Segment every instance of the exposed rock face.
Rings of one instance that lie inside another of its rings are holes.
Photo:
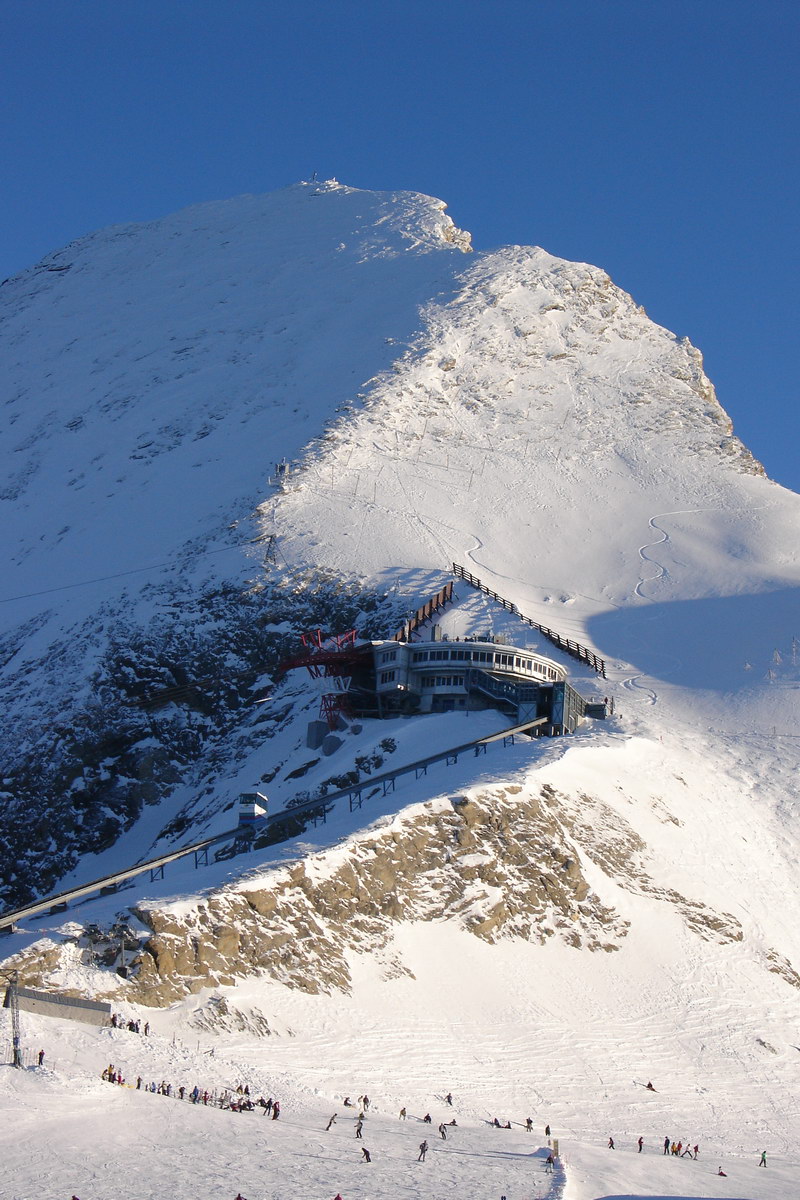
[[[646,844],[625,820],[609,806],[586,794],[579,795],[576,800],[555,792],[546,785],[543,789],[568,817],[574,834],[590,858],[621,886],[636,894],[652,896],[670,903],[679,911],[689,927],[702,938],[719,942],[742,941],[743,933],[739,921],[730,913],[716,913],[701,902],[688,899],[675,890],[658,886],[644,868],[647,849]]]
[[[666,902],[680,913],[690,930],[706,940],[741,941],[743,930],[735,918],[657,884],[646,871],[647,847],[631,826],[609,806],[588,794],[566,795],[546,785],[537,790],[514,786],[415,806],[348,843],[263,875],[260,885],[222,891],[198,902],[189,916],[147,904],[132,910],[150,931],[125,983],[118,980],[112,994],[146,1005],[163,1006],[207,988],[230,986],[239,978],[260,974],[307,993],[350,991],[349,953],[375,954],[387,979],[410,972],[396,948],[393,936],[398,922],[454,921],[489,943],[513,937],[540,943],[553,936],[586,951],[616,950],[629,924],[591,889],[585,876],[588,866],[632,893]],[[78,953],[74,937],[61,948],[44,940],[17,962],[23,983],[58,985],[60,968]],[[200,1021],[271,1032],[263,1013],[240,1014],[219,996]],[[798,977],[788,960],[770,951],[768,967],[797,987]]]
[[[178,921],[165,911],[143,906],[135,914],[154,932],[145,945],[133,987],[140,1001],[162,1003],[210,985],[233,983],[233,976],[264,971],[272,978],[311,993],[350,988],[347,951],[376,952],[390,949],[394,922],[456,919],[475,935],[492,942],[511,935],[538,942],[557,933],[573,945],[612,949],[626,926],[589,891],[577,855],[547,796],[525,796],[516,788],[488,795],[416,807],[385,829],[356,839],[345,862],[322,877],[315,859],[276,872],[269,888],[224,892],[199,905],[193,922]],[[406,969],[390,955],[390,973]]]

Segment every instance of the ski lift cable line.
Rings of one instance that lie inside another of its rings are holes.
[[[62,585],[9,597],[0,598],[0,603],[8,603],[92,585],[117,579],[136,574],[143,573],[168,567],[174,567],[178,565],[174,561],[157,563],[104,576]],[[234,550],[261,542],[265,539],[260,536],[248,541],[210,550],[200,551],[190,556],[190,561],[196,559]]]

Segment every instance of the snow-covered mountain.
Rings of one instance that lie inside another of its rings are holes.
[[[651,1139],[684,1122],[717,1147],[747,1154],[761,1140],[791,1159],[800,1124],[792,1089],[800,976],[797,801],[799,498],[771,481],[734,435],[693,346],[659,327],[599,269],[520,246],[475,255],[438,200],[411,193],[369,193],[328,181],[191,209],[152,224],[106,230],[66,247],[0,289],[4,409],[3,800],[5,906],[228,828],[237,791],[259,785],[277,808],[336,780],[407,762],[503,726],[498,713],[367,721],[326,758],[304,744],[319,696],[301,673],[277,670],[308,627],[385,637],[461,563],[531,618],[595,649],[607,662],[607,680],[564,658],[579,692],[614,699],[614,718],[585,724],[573,738],[521,742],[410,778],[351,813],[346,804],[292,841],[194,870],[193,863],[62,917],[31,920],[7,945],[26,980],[177,1011],[152,1017],[156,1029],[200,1029],[263,1066],[262,1034],[300,1110],[364,1088],[387,1105],[419,1103],[454,1077],[467,1124],[498,1108],[547,1110],[574,1143],[641,1131],[641,1076],[660,1076]],[[462,584],[441,625],[452,638],[485,628],[534,645],[536,635],[484,595]],[[113,974],[115,949],[99,940],[124,910],[136,964],[127,981]],[[591,1197],[600,1166],[576,1148],[571,1196]],[[85,926],[108,950],[106,970],[88,965]],[[347,1036],[354,1010],[365,1039]],[[388,1175],[380,1195],[401,1194]]]

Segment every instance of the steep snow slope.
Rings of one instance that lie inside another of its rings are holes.
[[[4,425],[2,433],[3,509],[2,686],[9,719],[5,740],[5,821],[0,836],[8,856],[22,859],[8,898],[46,888],[88,849],[106,848],[146,805],[164,800],[204,756],[220,737],[229,738],[248,695],[234,695],[242,677],[251,685],[285,653],[279,633],[298,581],[291,579],[272,608],[243,594],[246,581],[265,574],[245,553],[248,515],[270,490],[266,481],[278,460],[295,455],[370,375],[392,362],[396,343],[417,331],[419,305],[452,284],[453,264],[470,245],[435,200],[409,193],[367,194],[331,183],[200,207],[149,225],[105,230],[65,248],[2,287],[0,323]],[[131,704],[154,690],[200,679],[206,683],[193,731],[174,710],[150,722]],[[18,835],[22,808],[39,825],[35,865]],[[309,626],[328,620],[324,604],[310,605]]]
[[[693,348],[655,325],[599,270],[518,246],[464,259],[465,241],[430,198],[357,192],[332,183],[195,209],[151,226],[96,234],[7,285],[7,336],[18,362],[8,393],[8,596],[68,588],[6,604],[6,838],[35,813],[32,845],[6,841],[27,863],[24,887],[35,890],[41,869],[78,879],[231,822],[225,809],[240,786],[264,779],[277,806],[395,739],[394,763],[464,740],[465,718],[368,724],[329,761],[310,764],[302,736],[316,696],[300,678],[273,683],[277,661],[304,624],[337,622],[385,632],[459,560],[531,617],[597,647],[609,663],[607,682],[570,667],[579,690],[612,695],[616,718],[558,743],[528,743],[409,782],[352,815],[345,808],[285,847],[130,889],[161,942],[143,953],[147,986],[87,967],[78,927],[42,919],[16,942],[31,978],[150,1003],[185,997],[168,1020],[210,1027],[257,1067],[280,1061],[288,1086],[317,1088],[322,1112],[343,1093],[366,1089],[391,1108],[457,1086],[472,1123],[496,1108],[554,1113],[574,1144],[573,1197],[621,1192],[626,1170],[649,1193],[655,1176],[596,1157],[609,1133],[690,1136],[748,1157],[765,1145],[791,1160],[800,1130],[793,1083],[800,953],[796,864],[798,498],[769,481],[734,437]],[[520,637],[519,623],[464,586],[443,624],[452,637],[480,627]],[[172,683],[199,684],[200,699],[145,715],[130,703]],[[482,1147],[474,1175],[446,1175],[444,1189],[500,1187]],[[743,1195],[762,1181],[736,1185],[693,1176],[692,1195]],[[79,920],[111,924],[121,897],[87,903]],[[282,492],[264,479],[282,457],[298,460]],[[653,1075],[666,1094],[645,1112],[638,1080]],[[468,840],[469,812],[486,814],[482,850]],[[787,1196],[793,1165],[756,1195]],[[407,1179],[388,1175],[375,1195],[406,1195]],[[327,1151],[305,1182],[325,1195]],[[159,563],[152,571],[70,587]],[[259,1041],[264,1018],[279,1036]]]
[[[373,194],[334,185],[298,185],[283,192],[190,209],[152,224],[108,229],[72,244],[3,286],[1,326],[4,370],[3,556],[8,568],[4,597],[82,583],[92,576],[136,569],[231,541],[226,529],[260,500],[276,458],[295,454],[369,375],[392,362],[394,341],[416,331],[418,305],[451,281],[453,252],[469,245],[444,214],[441,202],[407,193]],[[27,596],[23,608],[3,608],[11,621],[38,609]],[[83,592],[75,607],[81,613],[97,599]]]

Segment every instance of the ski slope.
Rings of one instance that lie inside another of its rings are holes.
[[[388,1021],[385,995],[366,960],[357,996],[332,1005],[287,1004],[283,1013],[294,1025],[257,1040],[245,1032],[218,1037],[186,1028],[175,1013],[150,1013],[151,1037],[23,1014],[24,1045],[47,1050],[44,1068],[0,1069],[3,1103],[14,1117],[2,1123],[3,1194],[18,1200],[55,1200],[72,1194],[104,1200],[136,1200],[169,1194],[180,1200],[196,1196],[280,1200],[289,1195],[332,1200],[337,1191],[347,1200],[443,1199],[456,1193],[513,1200],[597,1200],[613,1196],[790,1200],[797,1192],[798,1158],[773,1132],[779,1102],[742,1120],[742,1108],[728,1092],[731,1078],[709,1044],[705,1069],[686,1076],[676,1061],[675,1040],[695,1037],[691,1022],[681,1031],[665,1026],[666,1005],[641,1012],[638,1022],[622,1026],[614,1015],[613,996],[594,983],[579,1040],[565,1035],[564,1014],[536,1005],[536,1035],[514,983],[523,964],[516,950],[491,963],[491,974],[472,974],[474,946],[453,946],[443,929],[408,929],[420,975],[397,995]],[[255,1113],[236,1114],[135,1090],[135,1078],[218,1091],[247,1083],[255,1100],[261,1092],[282,1102],[279,1122]],[[761,1063],[750,1061],[754,1097],[767,1060],[774,1096],[790,1095],[795,1063],[763,1051]],[[736,1067],[736,1006],[721,1002],[716,1012],[702,1013],[713,1040],[724,1031],[730,1072]],[[662,1156],[663,1136],[700,1145],[698,1161]],[[366,1091],[371,1099],[361,1143],[354,1136],[354,1111],[342,1105]],[[547,1123],[559,1141],[562,1168],[553,1178],[544,1173]],[[565,981],[572,968],[555,953],[535,966]],[[120,1088],[99,1079],[110,1061],[132,1085]],[[455,1117],[459,1126],[442,1142],[436,1126]],[[615,1065],[601,1076],[586,1068],[592,1059]],[[785,1011],[771,1032],[792,1026],[793,1015]],[[416,1162],[423,1137],[431,1147],[426,1163]],[[513,1123],[511,1131],[489,1127],[494,1117]],[[768,1152],[768,1170],[756,1167],[763,1148]],[[645,1077],[654,1077],[657,1094],[644,1090]],[[372,1164],[361,1162],[361,1144],[370,1150]],[[644,1136],[644,1153],[636,1154],[637,1137]],[[338,1121],[328,1133],[324,1129],[334,1112]],[[523,1128],[528,1115],[534,1123],[532,1135]],[[409,1120],[397,1119],[405,1105]]]

